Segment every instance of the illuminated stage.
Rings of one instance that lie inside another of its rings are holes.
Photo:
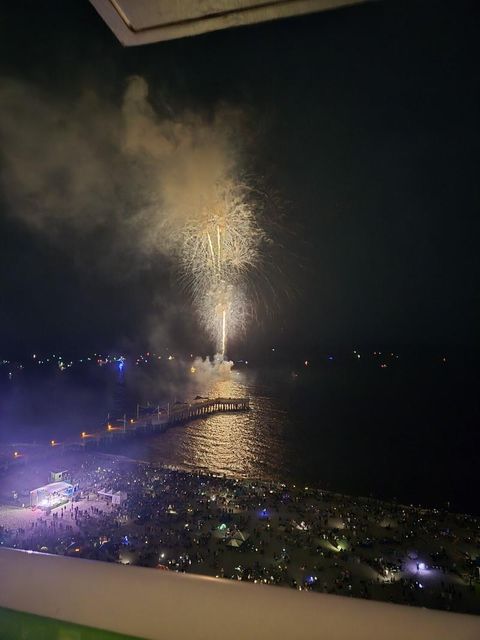
[[[30,506],[45,509],[53,508],[69,500],[74,492],[74,486],[66,482],[61,481],[51,483],[33,490],[30,493]]]

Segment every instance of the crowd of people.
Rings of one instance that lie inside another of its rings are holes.
[[[47,512],[27,507],[0,507],[0,543],[8,546],[184,572],[204,574],[264,584],[286,585],[300,590],[324,592],[467,612],[480,612],[480,521],[474,517],[336,494],[298,485],[241,480],[144,464],[98,453],[79,453],[69,459],[69,471],[78,490],[71,499]],[[123,497],[120,504],[112,504],[112,495],[116,491]]]

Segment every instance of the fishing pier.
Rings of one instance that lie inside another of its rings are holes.
[[[225,412],[244,412],[250,410],[250,398],[225,398],[219,397],[214,399],[205,398],[188,403],[176,403],[166,410],[159,410],[152,414],[128,420],[125,418],[120,426],[109,424],[106,429],[92,433],[82,432],[80,439],[70,443],[70,446],[86,448],[108,446],[120,440],[138,435],[152,433],[160,433],[172,426],[181,424],[216,413]]]

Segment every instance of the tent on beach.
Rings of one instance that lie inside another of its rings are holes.
[[[232,538],[227,542],[227,546],[238,548],[239,547],[243,544],[243,541],[236,539]]]
[[[228,546],[235,547],[239,547],[249,538],[249,534],[241,531],[236,531],[231,537],[229,541],[227,543]]]

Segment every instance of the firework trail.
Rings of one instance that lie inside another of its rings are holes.
[[[226,351],[228,337],[245,329],[246,323],[252,312],[247,295],[247,279],[260,263],[260,247],[265,234],[257,223],[253,206],[249,200],[247,187],[232,181],[228,181],[216,187],[213,199],[207,204],[201,207],[195,219],[189,221],[181,231],[179,240],[180,252],[181,282],[192,298],[198,310],[202,322],[215,341],[217,352],[223,356]]]
[[[253,274],[263,274],[261,260],[263,241],[269,240],[258,223],[258,213],[252,189],[235,178],[239,175],[238,133],[242,126],[240,114],[220,108],[208,122],[197,114],[187,113],[173,120],[161,118],[148,100],[148,86],[142,78],[132,76],[127,87],[122,110],[125,125],[124,148],[133,160],[132,171],[140,171],[146,203],[139,207],[139,214],[133,220],[134,226],[148,229],[143,244],[146,249],[161,250],[175,258],[180,277],[180,283],[190,296],[199,315],[201,322],[215,343],[216,352],[224,357],[229,339],[245,329],[248,321],[256,314],[255,285]]]

